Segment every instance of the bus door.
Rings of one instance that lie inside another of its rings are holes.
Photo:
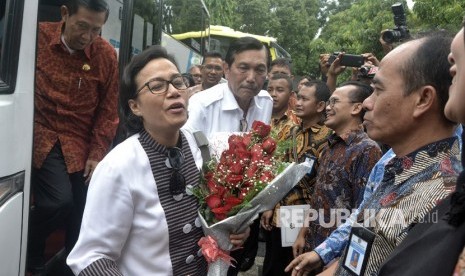
[[[29,182],[31,169],[33,122],[33,102],[37,16],[38,2],[31,0],[18,0],[1,0],[0,5],[0,275],[25,275],[25,267],[29,205]]]

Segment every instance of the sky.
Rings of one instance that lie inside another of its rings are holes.
[[[414,1],[412,0],[407,0],[407,4],[409,9],[411,10],[413,7]]]

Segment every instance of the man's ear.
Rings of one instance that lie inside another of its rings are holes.
[[[324,112],[324,111],[326,108],[326,103],[324,101],[320,101],[319,103],[318,101],[317,108],[317,112],[320,113]]]
[[[228,62],[223,62],[223,68],[225,77],[228,81],[229,77],[229,75],[230,69],[228,64],[226,63]]]
[[[353,107],[352,108],[351,115],[357,116],[362,112],[363,108],[363,107],[362,103],[354,103]]]
[[[437,96],[437,92],[435,88],[432,86],[428,85],[420,88],[416,91],[414,95],[411,95],[416,97],[413,115],[414,117],[418,117],[420,116],[432,108],[433,105],[438,101]]]
[[[63,5],[60,8],[60,10],[62,21],[66,21],[67,20],[69,16],[69,12],[67,6]]]
[[[140,117],[141,115],[142,117],[142,114],[139,108],[137,101],[133,99],[129,99],[131,100],[128,100],[128,104],[131,110],[134,114],[135,115]]]

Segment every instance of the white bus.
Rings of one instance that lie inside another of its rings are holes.
[[[0,7],[0,276],[26,275],[26,266],[27,238],[30,203],[30,183],[33,142],[34,90],[37,28],[39,21],[60,21],[59,8],[66,0],[0,0]],[[208,23],[208,13],[202,0],[195,1],[189,0],[176,1],[164,0],[107,0],[110,6],[110,17],[102,32],[102,36],[114,46],[119,55],[120,73],[132,56],[143,50],[146,46],[161,43],[162,33],[185,32],[205,28]],[[60,258],[61,245],[58,236],[47,248],[49,253],[47,267],[48,275],[61,275],[53,272],[54,261]],[[186,55],[177,49],[167,49],[176,56]],[[177,26],[183,22],[189,22],[183,26]],[[192,17],[186,19],[186,14]],[[182,17],[187,20],[177,20]]]

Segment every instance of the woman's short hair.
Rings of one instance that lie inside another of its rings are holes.
[[[167,53],[166,49],[163,47],[158,45],[154,45],[147,48],[141,53],[133,57],[129,64],[125,67],[120,85],[119,104],[120,119],[126,131],[127,135],[137,133],[143,129],[142,118],[133,114],[128,102],[131,99],[136,98],[138,88],[135,79],[139,72],[151,61],[155,59],[166,59],[170,61],[179,69],[173,56]]]

